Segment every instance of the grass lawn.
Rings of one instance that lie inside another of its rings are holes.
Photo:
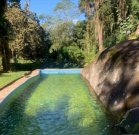
[[[0,88],[1,88],[11,82],[17,79],[22,76],[23,76],[26,71],[19,71],[21,72],[16,72],[2,73],[0,76]]]

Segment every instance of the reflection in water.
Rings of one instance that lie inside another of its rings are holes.
[[[29,88],[24,91],[21,96],[16,99],[7,109],[0,114],[0,134],[7,135],[102,135],[115,135],[109,129],[104,132],[102,132],[108,124],[108,121],[106,117],[104,112],[100,106],[96,98],[91,96],[88,89],[82,80],[81,81],[80,75],[66,75],[50,75],[44,78],[37,84],[35,84]]]

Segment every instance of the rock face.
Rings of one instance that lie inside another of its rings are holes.
[[[134,134],[139,135],[139,114],[138,116],[139,112],[139,107],[135,107],[137,108],[134,108],[128,111],[127,112],[124,116],[123,120],[119,123],[119,126],[123,128],[124,130],[125,128],[126,133]]]
[[[84,78],[86,78],[92,87],[95,92],[102,102],[110,111],[115,112],[125,110],[139,106],[139,39],[135,39],[137,40],[133,40],[125,41],[114,46],[103,51],[94,62],[87,67],[84,68],[81,72]]]

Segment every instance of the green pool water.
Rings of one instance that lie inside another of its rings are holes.
[[[68,75],[65,74],[61,75],[49,75],[45,77],[42,77],[39,81],[23,91],[23,93],[2,112],[0,114],[0,135],[117,135],[116,132],[110,129],[105,131],[105,127],[109,124],[108,118],[106,116],[103,109],[100,105],[95,96],[91,95],[86,85],[78,74],[74,74]]]

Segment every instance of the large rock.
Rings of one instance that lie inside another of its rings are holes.
[[[131,108],[139,106],[139,39],[135,39],[137,40],[131,40],[120,43],[114,46],[103,51],[95,61],[87,67],[86,67],[82,70],[82,74],[89,82],[93,89],[104,105],[108,108],[113,112],[121,111],[130,109]]]
[[[135,107],[137,108],[134,108],[128,111],[127,112],[124,116],[121,122],[116,125],[116,126],[121,127],[122,127],[122,130],[123,128],[126,132],[127,133],[139,135],[139,107]]]

